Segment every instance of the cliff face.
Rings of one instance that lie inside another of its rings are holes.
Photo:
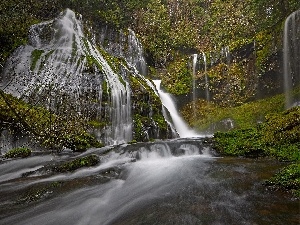
[[[29,43],[20,47],[14,52],[7,62],[1,78],[1,87],[3,91],[23,100],[32,105],[45,107],[50,112],[66,120],[80,119],[88,129],[92,133],[105,144],[118,144],[134,140],[138,141],[156,138],[170,138],[169,128],[162,115],[162,106],[155,89],[150,81],[143,77],[146,72],[142,49],[133,31],[119,32],[112,30],[108,33],[104,26],[96,31],[91,27],[86,26],[81,16],[68,9],[55,19],[31,26],[29,33]]]

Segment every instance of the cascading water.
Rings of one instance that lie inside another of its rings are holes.
[[[210,101],[209,90],[209,85],[207,71],[207,62],[205,53],[203,51],[202,56],[203,54],[204,67],[205,83],[205,91],[206,101],[208,102]]]
[[[300,97],[293,97],[292,92],[294,88],[300,88],[300,38],[299,40],[300,34],[300,10],[293,13],[286,19],[284,29],[284,47],[283,51],[284,77],[284,82],[285,96],[286,100],[285,107],[289,108],[296,104],[299,105],[300,103]]]
[[[167,108],[170,114],[174,125],[176,130],[181,138],[188,137],[197,137],[204,136],[199,134],[187,126],[187,125],[183,119],[182,119],[177,110],[174,102],[170,94],[166,93],[161,90],[161,80],[153,80],[153,81],[155,84],[162,102],[165,107]]]
[[[195,118],[196,112],[195,106],[196,102],[196,82],[197,62],[198,56],[197,54],[193,54],[192,65],[193,74],[192,72],[193,80],[192,78],[193,82],[192,88],[193,100],[193,112]]]
[[[275,192],[266,191],[265,187],[261,185],[258,179],[264,179],[274,173],[274,165],[270,164],[271,160],[221,158],[215,157],[209,146],[202,139],[176,139],[178,140],[162,141],[124,145],[101,149],[91,149],[75,157],[79,158],[91,154],[99,156],[100,163],[93,167],[85,168],[69,173],[52,173],[51,169],[63,161],[74,159],[66,155],[46,155],[4,162],[0,163],[0,223],[4,225],[8,224],[21,225],[27,224],[34,225],[52,225],[56,224],[73,225],[121,225],[144,224],[182,225],[199,224],[298,224],[299,214],[298,202],[285,197]]]
[[[192,68],[193,82],[192,86],[193,102],[193,109],[194,115],[195,117],[195,113],[196,95],[196,77],[197,69],[199,66],[197,65],[201,63],[200,62],[198,62],[203,60],[204,70],[204,77],[205,81],[204,85],[205,91],[205,99],[208,103],[210,101],[209,86],[207,70],[207,61],[206,56],[204,52],[201,52],[203,53],[199,55],[197,54],[193,54],[192,57]]]
[[[69,114],[73,111],[87,116],[94,111],[94,117],[99,118],[101,114],[101,110],[105,110],[106,116],[110,118],[110,123],[106,126],[103,141],[107,144],[117,144],[127,142],[132,139],[131,96],[130,86],[126,79],[115,72],[104,58],[100,52],[83,34],[81,20],[76,18],[75,13],[68,9],[58,19],[38,24],[31,27],[29,45],[24,46],[19,48],[14,54],[5,70],[4,78],[2,81],[2,89],[18,97],[22,97],[35,104],[41,104],[47,107],[56,113]],[[103,108],[102,101],[103,93],[109,96],[107,104]],[[66,98],[68,99],[69,108],[65,110]],[[66,111],[61,112],[60,108]]]
[[[143,49],[141,44],[137,38],[133,30],[129,29],[128,28],[129,33],[128,40],[128,46],[127,61],[132,65],[143,75],[147,75],[147,67],[144,56],[143,55]]]

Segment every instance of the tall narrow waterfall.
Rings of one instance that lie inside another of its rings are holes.
[[[185,122],[179,114],[177,110],[174,102],[170,94],[167,93],[161,90],[161,80],[153,80],[153,81],[155,84],[162,102],[163,104],[168,110],[171,116],[176,130],[181,138],[190,137],[198,137],[202,136],[190,128],[189,128]]]
[[[192,64],[193,74],[192,72],[193,80],[192,78],[193,82],[192,92],[193,98],[193,112],[195,118],[196,112],[196,106],[195,108],[196,100],[196,78],[197,66],[197,62],[198,56],[197,54],[193,54]]]
[[[207,73],[207,62],[205,53],[203,51],[202,56],[203,54],[204,68],[205,84],[205,93],[206,101],[208,102],[210,101],[209,90],[208,76]]]
[[[102,122],[104,117],[107,121],[104,128],[105,132],[99,137],[107,144],[116,144],[130,141],[132,138],[131,95],[130,86],[124,74],[116,72],[116,68],[107,60],[96,46],[90,42],[83,32],[81,20],[77,18],[74,12],[68,9],[57,19],[31,26],[29,44],[18,49],[11,58],[5,70],[4,78],[1,84],[1,88],[7,92],[24,99],[32,103],[45,106],[56,113],[68,116],[74,112],[86,118],[91,118]]]
[[[296,98],[292,97],[292,90],[296,87],[300,88],[300,38],[299,40],[300,34],[300,10],[293,13],[286,19],[284,29],[284,47],[283,51],[284,55],[284,83],[286,102],[285,104],[286,108],[290,108],[295,104],[300,104],[300,97]]]

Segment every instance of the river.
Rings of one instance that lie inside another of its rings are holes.
[[[100,149],[91,149],[86,152],[76,156],[72,153],[38,155],[25,159],[11,160],[3,160],[0,165],[0,224],[29,225],[52,225],[56,224],[73,225],[110,225],[159,224],[164,225],[233,224],[265,225],[274,224],[299,224],[299,202],[280,192],[269,190],[263,185],[263,181],[271,176],[285,164],[268,159],[251,159],[224,157],[219,157],[212,149],[207,138],[181,139],[107,147]],[[100,164],[93,167],[80,169],[72,173],[49,173],[49,166],[72,158],[85,156],[91,154],[96,154],[100,159]],[[27,171],[33,171],[27,176],[23,176]],[[38,196],[25,198],[26,194]]]

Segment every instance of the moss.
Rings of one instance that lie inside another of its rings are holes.
[[[19,158],[19,157],[23,158],[27,157],[31,155],[32,151],[28,148],[18,147],[20,148],[15,148],[10,150],[6,153],[5,153],[4,157],[7,158]]]
[[[42,107],[32,106],[10,95],[1,92],[0,103],[0,121],[10,124],[8,125],[22,132],[28,132],[35,136],[35,139],[39,141],[43,145],[48,148],[60,150],[64,147],[68,147],[75,151],[82,151],[91,147],[100,147],[103,145],[87,132],[87,128],[81,118],[77,116],[64,118],[64,117],[51,113],[46,109]]]
[[[107,124],[107,122],[105,122],[97,120],[91,120],[87,122],[89,123],[88,124],[94,128],[104,128]]]
[[[240,129],[250,128],[257,125],[257,123],[265,121],[265,117],[267,114],[283,112],[284,108],[284,95],[280,94],[275,96],[251,102],[246,103],[239,106],[233,107],[221,107],[216,104],[212,102],[207,102],[203,100],[199,100],[195,102],[195,108],[194,107],[194,103],[187,104],[181,111],[181,113],[186,121],[192,126],[200,130],[205,131],[210,128],[210,125],[226,119],[230,118],[234,123],[235,128],[242,128]],[[193,109],[195,109],[194,113]]]
[[[240,129],[224,133],[218,132],[214,134],[214,148],[220,153],[225,155],[253,157],[264,156],[269,156],[274,157],[280,160],[295,162],[296,163],[285,168],[269,180],[267,181],[267,185],[272,186],[276,186],[284,189],[291,190],[298,198],[300,191],[300,150],[300,107],[295,107],[284,112],[267,116],[266,122],[255,127],[247,129]]]
[[[186,58],[182,58],[181,60],[177,60],[173,62],[169,65],[167,74],[162,75],[162,85],[166,88],[168,92],[172,94],[177,95],[187,94],[191,90],[192,78],[192,74],[190,69],[188,66],[188,62],[189,58],[188,57]]]
[[[244,129],[239,129],[227,132],[217,132],[214,136],[216,149],[220,152],[227,155],[242,156],[250,156],[266,155],[275,157],[281,160],[297,161],[300,160],[299,148],[300,146],[300,107],[295,107],[277,115],[267,116],[267,121],[264,123],[252,128]]]
[[[161,114],[154,114],[156,115],[152,115],[154,116],[152,117],[156,124],[158,125],[159,129],[165,130],[163,129],[168,129],[168,125],[166,121],[165,120],[164,116]]]
[[[97,165],[100,161],[98,156],[96,155],[91,155],[84,157],[75,159],[69,162],[66,162],[60,165],[54,167],[53,170],[54,172],[58,172],[62,173],[67,172],[72,172],[80,168],[87,167],[89,167]]]
[[[44,52],[44,50],[43,50],[36,49],[32,51],[31,58],[31,63],[30,70],[33,71],[34,71],[35,68],[38,61],[41,57],[41,56]]]
[[[276,189],[282,189],[287,191],[291,191],[294,195],[295,196],[300,199],[300,165],[299,163],[295,163],[285,167],[282,169],[271,178],[266,181],[265,185],[272,187]]]
[[[242,129],[224,133],[218,132],[214,134],[215,145],[214,146],[217,151],[224,155],[235,156],[240,156],[255,157],[262,156],[266,155],[264,151],[264,144],[260,139],[262,134],[255,128],[250,129]]]
[[[134,133],[133,138],[134,140],[138,140],[139,142],[139,140],[143,141],[144,140],[144,136],[143,125],[142,116],[138,114],[135,114],[133,118],[133,124],[134,130],[133,135]]]

